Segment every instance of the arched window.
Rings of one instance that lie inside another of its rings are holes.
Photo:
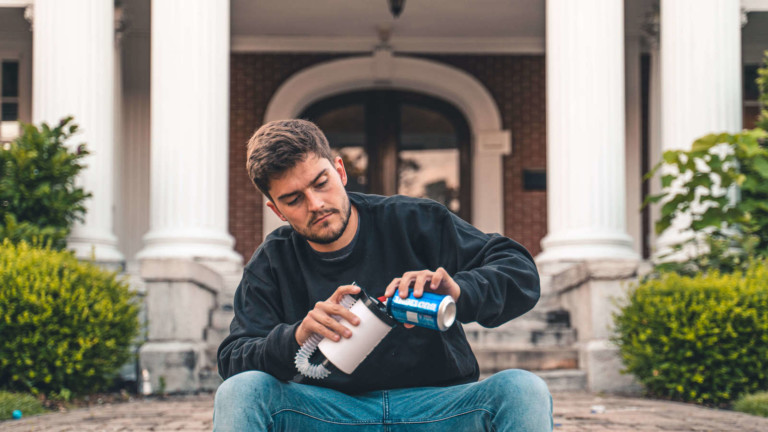
[[[452,105],[436,98],[410,92],[386,90],[371,90],[342,94],[318,101],[307,108],[300,116],[315,122],[326,134],[333,149],[343,158],[349,177],[347,190],[388,195],[398,194],[429,198],[442,203],[465,220],[471,221],[471,151],[469,127],[463,115]]]

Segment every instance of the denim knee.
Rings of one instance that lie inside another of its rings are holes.
[[[552,412],[552,399],[546,383],[539,377],[531,372],[515,369],[511,369],[496,373],[482,382],[487,399],[489,397],[498,411],[511,410],[517,412]]]
[[[224,381],[219,387],[216,393],[215,400],[215,411],[238,411],[243,404],[250,409],[254,409],[258,403],[275,399],[279,390],[279,381],[269,374],[259,371],[246,371],[231,377]]]
[[[214,405],[214,432],[238,432],[244,430],[269,430],[272,424],[271,413],[275,403],[281,403],[281,389],[280,382],[269,374],[258,371],[246,371],[228,378],[219,387],[216,393]]]
[[[496,373],[482,382],[486,385],[486,389],[489,397],[493,398],[493,404],[496,410],[495,424],[499,430],[551,431],[553,426],[552,415],[552,399],[546,383],[539,377],[531,372],[516,369],[512,369]]]
[[[528,371],[517,369],[509,369],[497,373],[493,375],[485,380],[493,389],[493,391],[497,391],[508,396],[521,395],[527,399],[539,401],[548,401],[551,397],[550,393],[546,384],[540,377]]]

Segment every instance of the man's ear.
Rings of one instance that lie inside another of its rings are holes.
[[[266,204],[282,221],[287,221],[287,220],[277,208],[275,204],[270,200],[268,200]]]
[[[334,167],[338,174],[339,174],[341,181],[344,186],[346,186],[348,181],[347,176],[342,158],[338,156],[334,158]]]

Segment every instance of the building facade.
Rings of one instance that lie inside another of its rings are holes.
[[[675,231],[656,238],[651,227],[658,209],[639,210],[644,197],[659,190],[658,182],[642,182],[642,177],[667,149],[685,148],[701,135],[752,126],[759,107],[750,82],[768,44],[768,1],[760,0],[541,0],[409,1],[398,18],[392,17],[387,2],[240,0],[0,0],[0,56],[2,60],[2,141],[14,138],[19,122],[52,123],[72,114],[82,130],[78,137],[92,152],[79,182],[93,194],[85,221],[74,228],[68,244],[78,255],[124,269],[146,301],[148,340],[141,348],[141,367],[166,380],[170,390],[186,391],[213,387],[218,383],[212,358],[231,318],[231,298],[243,266],[267,233],[279,224],[245,174],[245,143],[256,128],[270,120],[298,117],[313,119],[324,129],[354,175],[351,189],[384,194],[403,193],[437,199],[484,231],[502,233],[522,243],[533,253],[542,274],[544,298],[530,318],[493,332],[466,327],[485,372],[509,366],[539,370],[555,385],[608,390],[632,387],[630,379],[618,376],[619,364],[609,340],[613,304],[655,252],[674,241]]]

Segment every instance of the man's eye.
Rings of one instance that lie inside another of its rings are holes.
[[[317,188],[321,188],[327,185],[328,181],[329,180],[324,180],[316,185]]]
[[[287,203],[290,207],[291,206],[298,204],[300,197],[297,197]]]

